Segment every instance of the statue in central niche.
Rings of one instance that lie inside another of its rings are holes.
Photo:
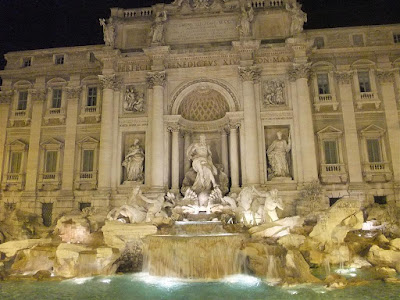
[[[269,162],[271,166],[272,172],[273,173],[268,176],[272,178],[275,177],[290,177],[289,165],[288,158],[288,154],[291,149],[291,137],[289,132],[288,142],[282,138],[282,132],[279,131],[275,134],[277,135],[277,139],[273,141],[271,145],[268,147],[267,154]]]
[[[187,152],[187,156],[192,162],[192,167],[196,174],[196,178],[194,183],[191,189],[197,193],[211,190],[212,187],[216,188],[217,186],[215,178],[217,174],[217,169],[214,165],[212,161],[212,156],[210,148],[207,144],[205,135],[201,134],[199,138],[199,142],[193,143],[188,147]]]

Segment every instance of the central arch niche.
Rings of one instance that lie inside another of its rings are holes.
[[[215,90],[207,87],[198,87],[197,89],[189,93],[183,100],[179,108],[178,112],[184,119],[192,121],[200,122],[204,122],[217,120],[223,118],[229,110],[229,106],[222,94]]]

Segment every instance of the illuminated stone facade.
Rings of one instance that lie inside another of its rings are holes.
[[[97,207],[115,207],[125,202],[133,186],[141,185],[148,194],[170,190],[178,194],[191,164],[184,151],[204,133],[212,153],[214,165],[223,166],[230,180],[230,190],[237,193],[241,187],[256,185],[263,189],[278,188],[287,208],[287,214],[295,213],[297,197],[304,184],[318,178],[324,186],[326,197],[334,199],[349,195],[356,197],[365,205],[374,201],[392,201],[400,199],[400,143],[399,114],[400,96],[400,25],[374,26],[302,31],[306,16],[294,0],[269,1],[265,0],[178,0],[168,5],[161,4],[141,9],[111,9],[111,18],[100,21],[104,31],[105,45],[14,52],[6,54],[7,66],[0,74],[3,79],[0,95],[0,157],[1,205],[8,205],[32,212],[50,214],[53,219],[63,212],[91,205]],[[288,171],[281,176],[267,151],[277,138],[278,131],[288,147],[282,158],[286,163]],[[144,162],[140,156],[130,155],[134,143],[144,154]],[[127,166],[133,167],[136,175],[127,176]]]

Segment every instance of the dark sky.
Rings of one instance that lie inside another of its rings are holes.
[[[68,0],[0,0],[0,70],[5,64],[3,54],[11,51],[70,46],[96,44],[103,43],[102,36],[102,31],[97,19],[110,16],[109,8],[114,7],[130,8],[151,6],[153,4],[162,2],[169,3],[173,0]],[[308,15],[308,22],[305,27],[306,29],[349,26],[383,24],[400,23],[400,0],[300,0],[303,5],[303,9]]]

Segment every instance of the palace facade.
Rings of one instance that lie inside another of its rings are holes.
[[[158,4],[148,8],[134,9],[111,8],[111,18],[99,21],[104,31],[105,44],[101,45],[14,52],[6,54],[7,66],[0,74],[3,80],[0,95],[0,204],[43,215],[46,222],[51,223],[60,213],[89,206],[102,207],[118,206],[125,202],[133,187],[139,185],[148,195],[169,191],[179,194],[191,165],[185,149],[204,133],[212,154],[213,164],[228,175],[230,192],[237,192],[244,186],[254,185],[264,189],[277,188],[287,207],[287,214],[295,213],[299,191],[308,183],[318,178],[331,202],[345,196],[355,197],[365,204],[400,201],[400,25],[392,25],[309,30],[302,30],[307,17],[295,0],[177,0],[170,4]],[[276,164],[283,164],[285,171],[278,171]],[[141,155],[133,155],[135,149],[140,149]]]

